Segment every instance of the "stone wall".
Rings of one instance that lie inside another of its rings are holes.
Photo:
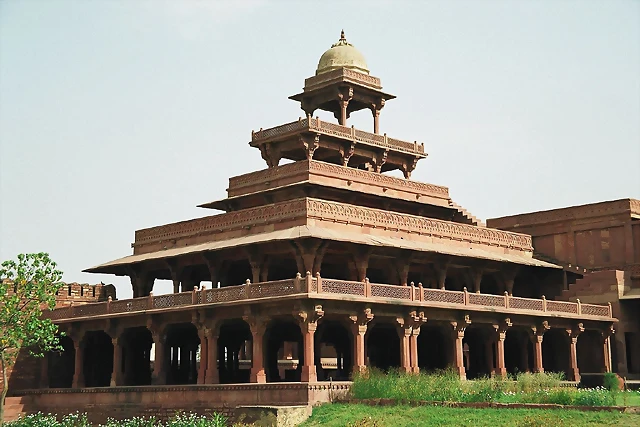
[[[109,418],[122,419],[138,416],[154,416],[159,419],[164,420],[181,411],[205,414],[217,412],[232,418],[235,408],[239,406],[268,405],[306,405],[327,402],[337,395],[344,395],[350,386],[350,382],[309,384],[295,383],[213,385],[199,386],[131,387],[45,390],[36,392],[25,392],[21,396],[11,398],[19,401],[23,413],[32,413],[40,411],[47,413],[62,414],[77,412],[86,412],[90,420],[95,423],[103,423]],[[17,414],[6,414],[14,418]]]

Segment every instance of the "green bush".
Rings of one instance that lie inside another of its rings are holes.
[[[530,403],[593,406],[610,406],[615,404],[615,395],[603,388],[580,390],[560,386],[564,375],[544,373],[523,373],[512,379],[499,377],[493,378],[482,378],[471,381],[461,381],[456,373],[449,371],[442,371],[432,374],[408,374],[395,371],[387,374],[376,370],[372,370],[363,374],[357,375],[353,378],[353,385],[351,389],[351,397],[358,399],[375,399],[379,398],[392,399],[402,402],[420,400],[424,401],[477,403],[481,402]]]
[[[209,416],[204,416],[188,413],[178,413],[166,423],[162,423],[154,418],[136,417],[124,420],[109,419],[106,424],[101,425],[100,427],[226,427],[227,423],[227,418],[220,414],[215,413]],[[64,416],[59,422],[55,415],[39,413],[22,417],[15,421],[6,423],[6,427],[91,427],[92,425],[87,419],[86,415],[77,413]]]
[[[604,374],[603,381],[603,387],[608,390],[612,392],[616,392],[620,390],[619,378],[617,374],[610,372],[608,372]]]

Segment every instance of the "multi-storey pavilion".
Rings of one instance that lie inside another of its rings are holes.
[[[341,34],[341,39],[322,55],[315,76],[306,79],[303,92],[290,98],[300,102],[306,116],[284,125],[252,132],[250,146],[258,148],[268,168],[229,179],[228,198],[200,205],[226,213],[136,231],[132,255],[86,270],[90,272],[130,276],[135,298],[59,309],[48,314],[68,333],[63,342],[73,357],[50,358],[44,370],[59,376],[54,385],[43,372],[43,386],[91,387],[156,384],[302,382],[345,379],[366,367],[398,367],[406,372],[452,367],[464,378],[528,371],[563,371],[569,380],[580,380],[580,370],[603,372],[610,369],[609,338],[615,321],[608,306],[545,299],[545,295],[560,295],[563,285],[563,269],[533,257],[531,236],[488,228],[451,200],[447,187],[411,181],[410,176],[418,161],[426,157],[424,144],[399,140],[378,132],[381,109],[393,96],[383,92],[380,79],[370,75],[365,59]],[[347,126],[350,114],[364,109],[372,111],[373,133]],[[175,293],[155,296],[152,292],[155,279],[172,279]],[[312,117],[318,108],[335,114],[338,124]],[[391,170],[401,170],[405,179],[384,174]],[[199,285],[211,281],[211,289]]]

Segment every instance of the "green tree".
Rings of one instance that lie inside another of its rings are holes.
[[[35,357],[43,357],[46,352],[53,350],[60,350],[58,328],[48,319],[42,319],[42,311],[54,309],[56,301],[55,294],[63,285],[60,281],[63,273],[56,269],[56,263],[52,261],[47,253],[36,254],[19,254],[16,261],[12,260],[3,262],[0,267],[0,355],[1,373],[3,377],[3,388],[0,397],[0,425],[3,421],[5,399],[8,389],[8,369],[15,361],[21,348],[26,349]]]

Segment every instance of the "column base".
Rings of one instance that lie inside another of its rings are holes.
[[[571,369],[569,372],[569,380],[572,381],[580,382],[581,378],[581,376],[578,370],[576,369]]]
[[[301,381],[304,382],[317,382],[317,373],[315,364],[310,366],[303,366],[302,368],[301,377]]]
[[[417,366],[413,366],[410,371],[411,373],[418,374],[420,373],[420,368]]]
[[[497,368],[494,372],[495,376],[505,377],[507,376],[507,372],[506,368]]]
[[[461,380],[465,380],[467,379],[466,375],[466,371],[464,367],[455,367],[454,365],[453,369],[459,376]]]
[[[165,375],[163,374],[158,374],[157,376],[153,376],[151,381],[152,385],[165,385]]]
[[[261,370],[253,372],[255,371],[252,370],[250,376],[250,382],[253,383],[266,383],[266,376],[265,371],[261,369]]]

